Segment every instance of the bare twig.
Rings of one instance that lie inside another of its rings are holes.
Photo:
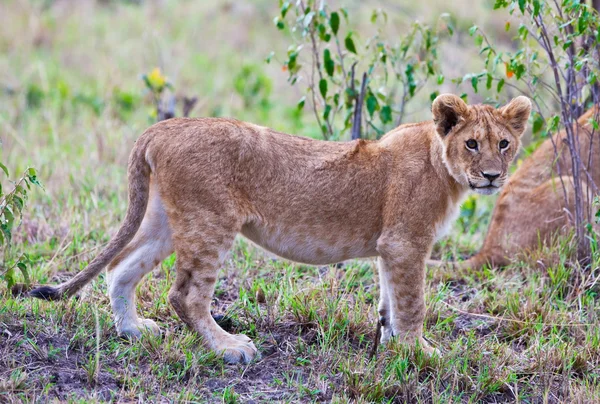
[[[363,75],[362,80],[361,89],[356,102],[354,112],[352,130],[352,139],[360,139],[361,137],[362,113],[362,109],[364,101],[366,90],[366,85],[368,77],[366,71]]]
[[[381,328],[382,326],[381,321],[378,320],[376,325],[376,329],[372,347],[370,352],[369,355],[369,360],[372,360],[376,355],[378,348],[381,335]]]

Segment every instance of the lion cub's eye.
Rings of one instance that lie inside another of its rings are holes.
[[[477,141],[473,139],[470,139],[466,141],[466,145],[469,149],[473,150],[477,150],[478,145]]]
[[[506,140],[502,140],[499,142],[499,146],[501,150],[506,149],[508,147],[509,143],[510,142]]]

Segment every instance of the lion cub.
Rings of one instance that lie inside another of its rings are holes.
[[[169,294],[170,303],[183,321],[200,334],[208,347],[222,354],[228,363],[249,362],[258,352],[248,336],[227,334],[211,317],[210,306],[218,271],[238,232],[278,256],[304,263],[322,265],[355,258],[378,256],[381,292],[379,310],[383,326],[382,343],[394,336],[410,344],[418,340],[428,350],[432,350],[423,339],[425,262],[435,241],[451,221],[463,196],[471,189],[484,195],[497,191],[507,179],[507,168],[517,151],[531,108],[530,99],[520,96],[498,110],[486,105],[467,105],[457,96],[446,94],[436,98],[432,105],[433,121],[399,126],[377,141],[328,142],[287,135],[267,128],[230,119],[173,119],[154,124],[136,141],[129,160],[129,206],[122,226],[106,248],[81,272],[69,281],[56,287],[43,286],[32,291],[30,296],[51,299],[71,296],[107,267],[109,293],[118,334],[139,336],[144,328],[159,333],[159,328],[152,320],[139,318],[135,306],[135,287],[148,272],[175,250],[177,257],[177,276]]]

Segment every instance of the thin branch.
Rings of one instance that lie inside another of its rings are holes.
[[[360,139],[361,137],[362,114],[362,110],[366,91],[367,73],[363,73],[361,88],[358,98],[356,102],[355,107],[353,119],[353,124],[351,133],[352,135],[352,139]]]
[[[509,322],[521,324],[532,325],[540,325],[546,327],[584,327],[595,326],[598,324],[592,323],[546,323],[534,321],[526,321],[497,316],[475,313],[469,312],[458,308],[444,301],[439,301],[445,305],[452,310],[461,314],[502,322]]]

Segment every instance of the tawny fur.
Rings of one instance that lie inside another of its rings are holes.
[[[146,273],[174,250],[177,256],[177,276],[169,294],[169,301],[181,319],[200,334],[208,347],[223,354],[227,362],[247,362],[256,355],[256,349],[248,337],[229,334],[220,328],[210,315],[210,304],[218,271],[239,232],[264,248],[285,258],[306,263],[323,265],[354,258],[378,256],[381,290],[379,309],[383,324],[382,342],[394,335],[406,342],[420,341],[426,349],[431,350],[423,339],[425,263],[435,239],[439,236],[463,197],[471,188],[485,194],[492,193],[505,182],[508,166],[519,147],[519,140],[532,105],[526,97],[519,97],[500,110],[481,105],[468,106],[457,96],[443,94],[435,100],[432,108],[434,121],[400,126],[378,141],[328,142],[287,135],[270,129],[230,119],[173,119],[153,125],[137,141],[132,152],[129,167],[130,202],[126,218],[114,241],[82,272],[70,281],[56,288],[43,287],[32,292],[35,297],[56,298],[71,295],[94,277],[108,264],[109,293],[119,333],[137,336],[145,329],[159,333],[155,322],[137,317],[134,298],[135,287]],[[478,150],[466,148],[468,139],[477,140]],[[511,143],[502,151],[498,143],[504,139]]]
[[[459,269],[479,269],[485,265],[500,267],[508,264],[522,253],[531,252],[551,242],[556,235],[565,234],[572,230],[572,219],[569,215],[573,210],[575,197],[574,196],[571,157],[568,147],[564,141],[567,132],[563,131],[541,144],[532,155],[527,158],[511,177],[501,192],[494,209],[486,237],[480,251],[467,260],[454,262],[428,261],[429,266],[447,266]],[[589,175],[583,173],[585,201],[588,208],[591,201],[599,194],[600,180],[600,136],[597,130],[594,135],[590,122],[591,117],[598,121],[599,109],[596,107],[589,110],[579,118],[580,131],[578,137],[580,152]],[[555,144],[557,153],[560,157],[559,165],[555,152]],[[595,231],[600,233],[600,227],[596,223]]]

